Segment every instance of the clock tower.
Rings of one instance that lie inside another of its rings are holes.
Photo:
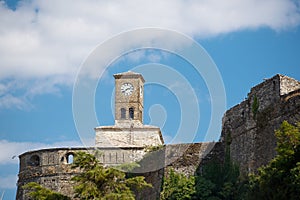
[[[164,144],[164,143],[160,128],[155,126],[143,124],[143,113],[144,83],[145,81],[142,75],[134,72],[129,71],[129,72],[120,73],[114,75],[115,81],[115,124],[112,126],[100,126],[95,128],[96,133],[96,137],[95,142],[96,147],[108,147],[127,148],[131,147],[138,148],[142,149],[149,146],[155,146]]]
[[[144,83],[145,81],[142,75],[140,74],[129,71],[124,73],[116,74],[114,75],[115,81],[115,123],[120,125],[128,122],[128,120],[134,123],[138,123],[143,124],[143,95]]]

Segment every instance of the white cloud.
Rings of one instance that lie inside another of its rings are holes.
[[[17,164],[18,162],[18,156],[23,153],[32,150],[36,150],[44,148],[66,147],[78,147],[83,146],[82,144],[76,141],[70,141],[58,142],[51,144],[40,143],[28,142],[15,142],[4,140],[0,140],[0,165],[9,164]]]
[[[16,81],[9,81],[5,83],[1,83],[0,81],[0,109],[8,109],[13,107],[19,109],[25,110],[31,107],[31,106],[24,97],[16,97],[14,93],[14,92],[18,87],[16,83]]]
[[[31,1],[20,1],[15,11],[9,10],[1,0],[0,5],[0,79],[10,78],[23,81],[42,80],[47,80],[44,86],[28,92],[34,95],[46,92],[55,92],[59,85],[71,85],[80,65],[94,47],[110,37],[123,31],[140,27],[158,27],[176,30],[187,34],[193,37],[210,37],[222,34],[245,29],[256,29],[260,27],[268,27],[274,30],[279,31],[299,25],[300,19],[300,14],[297,2],[290,0],[268,0],[264,1],[250,0],[238,1],[240,0],[220,1],[215,0],[205,1],[168,0],[164,1],[155,0],[151,1],[127,0],[104,1],[84,0],[73,1],[69,0],[62,1],[58,0],[47,1],[41,0],[33,0]],[[21,107],[26,100],[24,92],[21,96],[11,95],[10,98],[14,98],[15,105]],[[119,51],[116,49],[107,49],[108,54],[112,51]],[[9,98],[4,95],[0,98]]]
[[[122,61],[129,62],[134,66],[138,65],[142,61],[148,63],[159,63],[161,60],[169,57],[169,53],[161,50],[147,49],[142,49],[144,50],[139,50],[133,51],[120,57],[120,58],[121,59],[116,61]]]
[[[0,110],[1,108],[8,109],[14,107],[21,110],[26,110],[32,106],[25,100],[20,97],[16,97],[10,94],[5,94],[4,96],[0,97]]]
[[[64,85],[68,85],[70,86],[72,82],[70,81],[68,77],[62,76],[52,76],[48,77],[26,80],[28,79],[12,79],[0,81],[0,109],[7,109],[14,108],[22,110],[31,110],[34,106],[30,102],[32,98],[36,95],[49,93],[57,95],[61,95],[60,86]]]

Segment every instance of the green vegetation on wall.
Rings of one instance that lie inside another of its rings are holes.
[[[25,197],[32,200],[71,200],[70,198],[59,193],[53,191],[49,189],[43,187],[37,183],[33,182],[31,182],[22,187],[24,188],[23,189],[28,191],[28,197]]]
[[[275,133],[277,140],[277,146],[276,150],[278,154],[267,166],[259,168],[258,173],[250,176],[250,187],[248,199],[252,200],[257,199],[270,199],[274,200],[293,199],[299,199],[300,195],[300,123],[294,126],[285,121],[284,121],[280,127]]]
[[[194,176],[188,177],[183,174],[177,173],[172,169],[170,169],[169,173],[168,173],[166,178],[164,180],[163,185],[163,189],[161,193],[161,199],[164,200],[178,200],[191,199],[195,194],[195,178]]]
[[[90,154],[83,152],[79,152],[75,154],[74,159],[73,168],[79,168],[83,172],[75,176],[72,180],[75,181],[75,186],[74,186],[76,197],[82,199],[121,199],[134,199],[135,196],[133,190],[138,190],[142,189],[146,187],[150,187],[152,186],[145,181],[143,176],[137,176],[129,178],[126,178],[126,174],[123,172],[113,168],[107,168],[100,164],[96,157]]]
[[[185,175],[181,174],[175,172],[171,169],[164,181],[163,188],[161,195],[161,199],[165,200],[180,199],[201,199],[205,200],[238,199],[242,199],[245,197],[247,185],[247,180],[240,177],[239,168],[230,158],[230,146],[231,138],[229,133],[226,138],[226,150],[224,161],[221,161],[214,158],[208,163],[201,168],[195,176],[186,177]]]
[[[252,104],[252,108],[253,118],[256,119],[256,117],[259,107],[259,103],[258,99],[256,95],[254,95],[253,103]]]
[[[230,152],[231,134],[227,134],[225,142],[225,157],[223,163],[215,158],[214,158],[207,164],[202,167],[202,169],[196,177],[196,199],[241,199],[245,196],[246,180],[240,176],[239,168],[237,164],[232,161],[230,156]]]

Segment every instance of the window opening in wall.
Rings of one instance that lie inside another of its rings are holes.
[[[68,154],[67,157],[67,164],[72,164],[73,163],[74,155],[72,154]]]
[[[38,155],[34,155],[30,157],[29,164],[31,166],[39,166],[40,164],[40,159]]]
[[[130,119],[134,119],[134,108],[130,107],[132,108],[129,108],[129,115]]]
[[[126,109],[125,108],[121,108],[121,119],[125,119],[126,117]]]

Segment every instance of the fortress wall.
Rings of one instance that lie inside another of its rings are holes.
[[[280,89],[281,83],[280,83],[282,75],[275,75],[274,77],[267,79],[263,80],[265,81],[257,85],[252,88],[251,89],[247,96],[247,100],[249,101],[250,105],[252,105],[255,95],[259,100],[259,111],[264,109],[271,105],[272,104],[278,102],[280,99]]]
[[[96,150],[100,152],[98,160],[105,165],[115,165],[132,162],[136,160],[141,158],[145,153],[143,148],[126,148],[122,149],[118,148],[54,148],[51,149],[45,149],[34,151],[27,152],[19,156],[20,158],[19,177],[18,181],[17,200],[23,200],[27,199],[26,194],[22,188],[22,186],[30,182],[35,182],[40,184],[45,187],[69,196],[73,194],[73,186],[71,183],[71,178],[76,174],[81,172],[76,169],[71,169],[72,157],[76,152],[83,151],[90,153],[92,153]]]
[[[292,96],[286,101],[281,100],[280,102],[259,113],[257,121],[257,129],[255,141],[255,146],[254,151],[255,157],[254,170],[261,166],[267,164],[271,159],[275,157],[276,153],[276,138],[274,134],[275,130],[277,130],[280,126],[284,120],[290,122],[288,123],[294,124],[300,121],[300,96]]]
[[[294,91],[300,89],[300,82],[292,78],[285,76],[280,75],[280,95],[284,95]]]
[[[20,168],[18,185],[17,200],[23,200],[28,199],[22,187],[24,184],[31,182],[36,182],[47,188],[61,193],[68,196],[73,196],[73,185],[70,179],[76,174],[81,172],[77,169],[73,169],[72,170],[68,155],[73,155],[79,151],[86,151],[91,153],[95,151],[95,148],[91,148],[87,149],[83,148],[56,148],[52,149],[48,149],[33,151],[20,155]],[[204,160],[212,156],[211,150],[213,149],[216,143],[212,142],[210,143],[176,144],[166,145],[158,150],[151,153],[144,158],[141,162],[141,168],[136,170],[134,174],[145,176],[145,180],[153,185],[153,188],[148,188],[142,191],[136,191],[136,199],[155,199],[159,198],[162,180],[165,174],[165,169],[173,168],[178,172],[188,175],[193,175]],[[100,153],[98,159],[106,165],[115,165],[133,161],[131,160],[116,159],[122,155],[127,154],[128,158],[131,156],[135,157],[140,152],[144,153],[144,149],[136,149],[127,147],[127,149],[111,148],[96,148]],[[34,157],[39,157],[39,162],[33,162],[37,159],[31,159]],[[108,160],[110,156],[113,160]]]
[[[214,142],[208,142],[204,143],[200,143],[180,144],[174,144],[166,145],[165,148],[165,165],[167,168],[171,168],[175,170],[176,172],[181,173],[182,173],[188,176],[190,175],[194,175],[197,169],[202,163],[204,158],[208,157],[209,154],[214,147],[216,143]]]
[[[19,174],[17,196],[16,200],[24,200],[29,198],[26,195],[26,191],[22,190],[22,186],[30,182],[35,182],[40,184],[45,187],[63,194],[69,194],[72,190],[71,178],[72,178],[74,174],[79,173],[79,171],[75,169],[71,169],[71,155],[78,151],[88,151],[83,148],[55,148],[53,149],[47,149],[27,152],[19,156],[20,158],[20,169]]]
[[[277,75],[252,88],[248,95],[246,100],[230,109],[224,114],[222,128],[221,141],[224,141],[227,136],[230,136],[231,143],[230,147],[232,160],[240,164],[241,170],[246,173],[254,171],[259,167],[268,163],[276,154],[276,139],[274,132],[281,124],[285,119],[290,123],[294,123],[300,120],[300,109],[299,105],[300,83],[292,78],[280,75]],[[255,96],[258,101],[259,105],[256,115],[252,108]]]
[[[280,75],[276,75],[251,89],[246,99],[226,112],[222,120],[222,131],[220,141],[216,143],[212,142],[205,143],[177,144],[166,145],[161,149],[144,159],[144,168],[139,175],[144,175],[147,182],[151,182],[154,187],[137,193],[137,199],[155,199],[159,198],[162,180],[165,173],[172,167],[178,172],[191,175],[201,171],[202,167],[213,158],[217,158],[222,162],[225,156],[225,146],[226,138],[230,139],[230,149],[232,159],[240,165],[240,169],[246,173],[256,171],[258,167],[267,164],[276,154],[276,139],[274,134],[274,130],[278,129],[282,122],[285,120],[293,124],[300,121],[300,83],[292,78]],[[20,167],[17,196],[18,200],[26,199],[22,186],[27,183],[33,181],[38,183],[46,187],[67,195],[73,194],[72,184],[70,180],[78,171],[70,168],[69,159],[69,155],[78,151],[96,150],[93,148],[57,148],[55,149],[47,149],[27,152],[19,156],[20,160]],[[102,153],[98,159],[106,165],[115,165],[139,160],[145,153],[144,147],[134,147],[118,148],[105,147],[101,148],[96,148]],[[255,95],[258,100],[259,104],[256,114],[252,110]],[[165,168],[158,168],[161,166],[165,166]]]

